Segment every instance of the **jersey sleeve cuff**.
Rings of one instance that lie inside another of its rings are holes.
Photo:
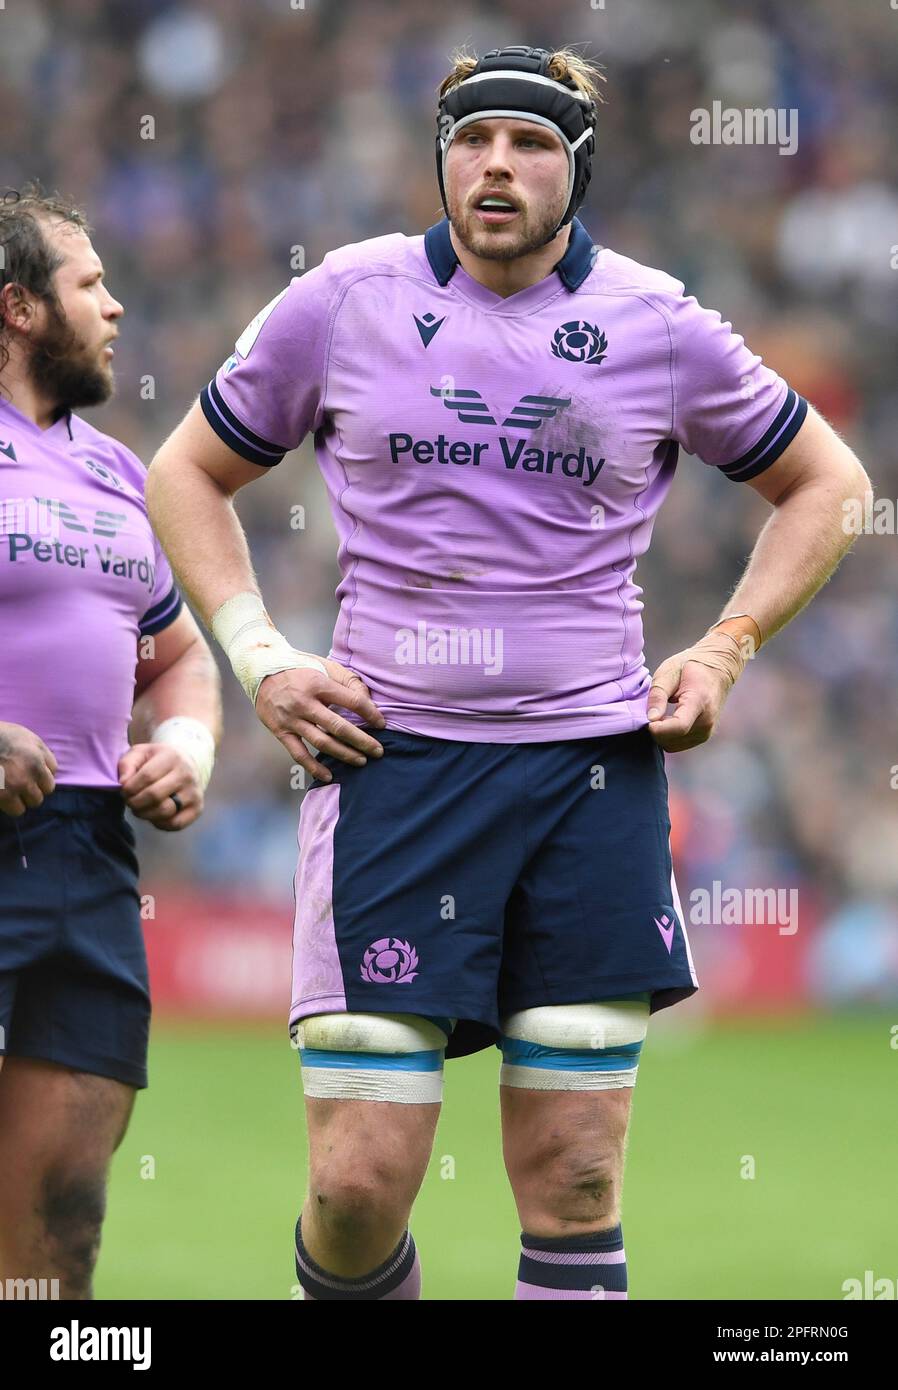
[[[807,414],[808,402],[789,387],[782,406],[771,424],[754,447],[731,463],[719,466],[719,471],[733,482],[745,482],[755,477],[772,465],[796,435]]]
[[[155,634],[167,627],[177,618],[183,606],[183,598],[174,583],[164,598],[147,610],[139,624],[139,632],[142,637]]]
[[[279,464],[287,450],[255,433],[242,423],[226,403],[215,378],[200,393],[200,404],[207,421],[216,433],[232,450],[253,463],[267,467]]]

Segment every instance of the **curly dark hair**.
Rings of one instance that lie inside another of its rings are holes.
[[[45,193],[39,182],[34,179],[19,189],[8,189],[0,194],[0,374],[9,361],[8,335],[4,289],[7,285],[17,285],[59,309],[53,278],[62,263],[61,258],[48,242],[44,234],[44,224],[47,219],[58,219],[78,228],[88,235],[92,230],[85,215],[67,196]]]

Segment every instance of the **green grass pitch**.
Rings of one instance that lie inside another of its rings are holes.
[[[898,1279],[898,1211],[893,1184],[898,1165],[898,1051],[891,1046],[892,1016],[881,1012],[723,1026],[653,1025],[643,1051],[631,1125],[623,1219],[632,1299],[841,1299],[843,1280],[865,1274]],[[291,1237],[305,1184],[306,1156],[298,1060],[280,1028],[189,1027],[160,1022],[153,1031],[149,1087],[138,1099],[130,1130],[114,1161],[107,1221],[96,1281],[98,1299],[289,1299],[296,1296]],[[492,1050],[447,1064],[444,1108],[430,1166],[410,1224],[422,1256],[424,1298],[494,1300],[512,1297],[520,1231],[501,1161],[497,1103],[499,1052]],[[747,1155],[754,1161],[755,1177],[746,1179]]]

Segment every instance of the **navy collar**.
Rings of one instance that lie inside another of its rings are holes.
[[[57,419],[53,423],[57,423],[59,418],[64,418],[70,441],[74,439],[72,431],[72,411],[69,409],[65,409]]]
[[[567,249],[559,262],[554,266],[567,290],[572,292],[578,289],[593,268],[597,249],[582,223],[575,217],[572,221],[572,229]],[[447,217],[427,230],[424,236],[425,249],[430,266],[438,283],[443,287],[449,282],[459,262],[450,238],[450,224]]]

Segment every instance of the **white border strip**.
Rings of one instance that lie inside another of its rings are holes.
[[[559,82],[541,75],[529,73],[517,70],[494,70],[479,73],[465,79],[445,95],[448,96],[466,86],[480,81],[498,79],[511,79],[537,83],[551,87],[572,98],[588,104],[589,98],[584,92],[570,88]]]
[[[341,1100],[386,1101],[396,1103],[438,1103],[442,1100],[443,1071],[415,1072],[401,1069],[333,1068],[314,1066],[302,1067],[303,1090],[306,1097]]]
[[[635,1086],[638,1067],[616,1072],[556,1070],[503,1063],[500,1069],[500,1084],[524,1089],[541,1090],[586,1091],[629,1088]]]

